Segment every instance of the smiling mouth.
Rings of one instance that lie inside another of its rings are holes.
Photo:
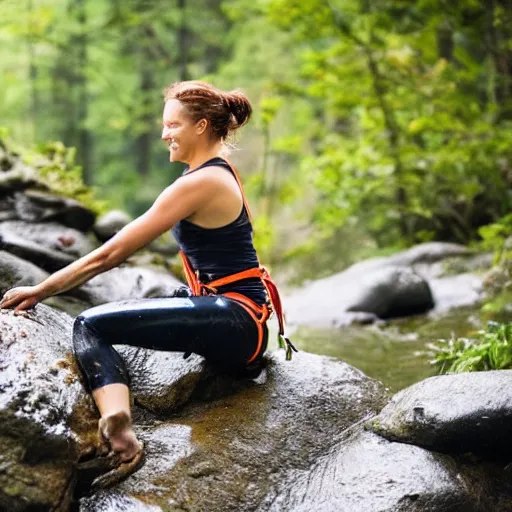
[[[169,144],[169,148],[172,150],[177,150],[179,146],[178,145],[175,141],[173,141]]]

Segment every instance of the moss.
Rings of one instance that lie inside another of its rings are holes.
[[[26,186],[34,186],[52,193],[77,200],[87,208],[99,215],[108,211],[107,203],[96,199],[94,190],[83,183],[81,167],[75,164],[75,149],[66,147],[60,142],[52,142],[40,145],[33,149],[26,149],[13,142],[0,129],[0,148],[3,149],[2,167],[4,171],[9,171],[21,162],[26,168],[21,181],[27,181]]]
[[[25,486],[23,483],[19,482],[13,482],[3,488],[3,492],[8,495],[12,497],[21,496],[24,494]]]

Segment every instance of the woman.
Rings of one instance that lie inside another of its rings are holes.
[[[0,303],[1,308],[14,307],[18,311],[30,308],[45,298],[75,288],[97,275],[117,266],[136,251],[171,228],[179,243],[190,289],[176,297],[110,303],[86,310],[75,321],[73,335],[75,354],[100,413],[99,433],[116,455],[127,474],[138,466],[142,459],[142,446],[132,430],[127,372],[122,360],[112,344],[126,344],[159,350],[194,352],[225,369],[237,370],[259,362],[266,348],[267,334],[266,322],[273,307],[280,321],[280,335],[283,330],[281,308],[277,291],[266,272],[259,264],[252,240],[252,228],[248,209],[237,173],[222,156],[226,137],[248,121],[252,111],[248,98],[240,91],[224,92],[204,82],[192,81],[175,83],[165,90],[162,139],[169,146],[170,160],[189,164],[182,176],[162,192],[148,211],[128,225],[102,246],[54,274],[37,286],[15,288],[8,291]],[[294,347],[284,338],[288,351]]]

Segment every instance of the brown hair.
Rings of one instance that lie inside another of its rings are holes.
[[[184,105],[189,115],[194,122],[204,119],[209,121],[212,134],[217,138],[224,139],[232,132],[247,123],[252,113],[252,108],[246,95],[238,89],[228,92],[223,91],[203,81],[183,81],[173,83],[164,90],[164,101],[175,99]]]

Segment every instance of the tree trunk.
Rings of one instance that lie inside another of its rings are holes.
[[[438,25],[436,33],[437,41],[438,53],[439,57],[451,62],[453,61],[454,44],[453,37],[453,32],[448,22],[444,21]]]
[[[29,23],[29,33],[27,41],[28,48],[29,68],[29,78],[31,93],[30,111],[28,117],[28,118],[32,120],[32,127],[33,139],[37,141],[38,116],[40,108],[39,103],[39,96],[37,84],[37,71],[34,47],[32,37],[33,39],[32,30],[32,19],[33,1],[29,0],[27,2],[27,11]]]
[[[149,174],[151,165],[152,145],[152,128],[153,124],[152,101],[152,97],[155,87],[153,75],[153,71],[150,65],[151,61],[149,58],[147,45],[141,49],[140,60],[140,85],[142,109],[140,116],[140,123],[143,128],[141,133],[137,136],[135,144],[136,152],[136,169],[139,175],[146,176]]]
[[[183,81],[185,80],[189,80],[188,67],[189,34],[189,33],[186,21],[186,10],[187,4],[186,0],[178,0],[178,7],[180,14],[180,23],[177,35],[178,39],[177,43],[178,53],[179,80]]]
[[[487,45],[488,51],[492,60],[494,69],[493,79],[494,83],[494,99],[501,109],[498,119],[512,119],[512,107],[509,105],[512,94],[512,52],[509,48],[512,36],[510,25],[512,18],[511,13],[505,9],[512,9],[512,3],[508,0],[486,0],[485,15],[485,38]],[[506,18],[499,25],[495,23],[496,17],[497,4],[500,4],[504,11],[502,15]]]
[[[90,131],[87,129],[86,124],[88,113],[88,99],[86,68],[88,63],[87,58],[87,45],[85,0],[76,0],[77,6],[77,17],[80,28],[79,34],[76,38],[77,50],[77,67],[76,82],[78,91],[77,119],[78,123],[78,162],[82,165],[83,171],[83,181],[89,186],[92,182],[92,139]]]

